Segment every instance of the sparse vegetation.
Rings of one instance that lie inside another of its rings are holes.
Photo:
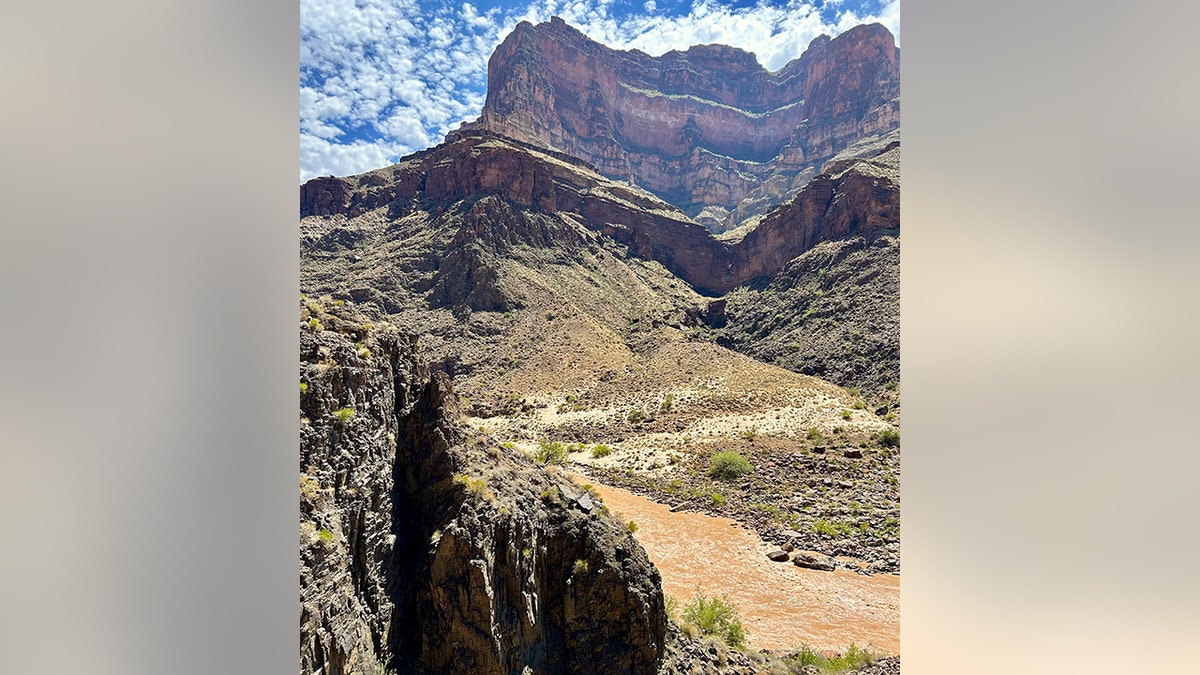
[[[639,409],[633,409],[629,411],[627,417],[628,421],[635,424],[639,423],[644,420],[645,417],[643,412]]]
[[[573,572],[577,575],[587,574],[589,570],[589,564],[587,560],[583,559],[576,559],[573,565]]]
[[[567,451],[561,442],[555,441],[551,442],[543,441],[539,443],[539,447],[534,456],[535,460],[543,465],[554,464],[561,465],[566,463],[567,455]]]
[[[810,427],[807,431],[807,439],[812,442],[819,442],[823,440],[823,436],[821,432],[815,427]]]
[[[318,536],[321,541],[326,544],[331,544],[334,540],[334,536],[333,532],[327,529],[320,529],[318,532]]]
[[[889,447],[899,447],[900,443],[900,434],[898,430],[894,429],[885,429],[877,434],[876,439],[882,446]]]
[[[353,407],[343,407],[333,412],[334,417],[335,417],[339,426],[344,428],[355,415],[355,411]]]
[[[873,650],[859,648],[852,642],[844,654],[836,654],[832,656],[825,656],[815,651],[807,645],[802,645],[796,653],[783,659],[791,672],[797,674],[810,672],[814,666],[821,675],[836,675],[856,670],[881,659],[884,655]]]
[[[720,507],[727,503],[726,498],[719,492],[715,491],[711,493],[710,498],[713,506]]]
[[[861,530],[857,527],[849,522],[834,520],[828,520],[821,518],[814,522],[812,528],[815,533],[832,538],[841,538],[848,537]]]
[[[702,635],[711,635],[719,638],[731,647],[740,648],[745,647],[745,636],[744,629],[738,615],[736,606],[725,597],[706,597],[698,588],[695,596],[682,610],[683,623],[695,628]]]
[[[712,456],[708,473],[712,477],[723,480],[733,480],[751,472],[752,468],[748,460],[736,452],[730,451],[721,451]]]
[[[592,456],[595,458],[599,458],[607,456],[612,453],[612,449],[607,444],[597,444],[592,449]]]
[[[678,599],[671,595],[664,593],[664,608],[668,617],[678,623],[680,620],[680,608]]]
[[[304,382],[300,382],[300,391],[301,395],[303,395],[307,393],[309,386],[308,384]]]
[[[627,524],[628,529],[631,533],[635,533],[638,529],[638,526],[636,522],[630,519]]]
[[[462,485],[468,492],[477,496],[489,502],[495,502],[495,494],[488,488],[487,481],[483,478],[470,476],[460,473],[454,475],[452,480],[455,484]]]
[[[301,473],[300,480],[300,491],[301,497],[309,501],[314,501],[321,496],[321,489],[318,482],[313,478]]]
[[[671,409],[673,405],[674,398],[672,393],[668,392],[665,396],[660,406],[661,411],[665,412]]]
[[[841,418],[844,420],[850,420],[852,415],[851,410],[843,409],[840,414]]]
[[[316,332],[323,331],[324,327],[320,320],[315,317],[309,319],[307,326],[312,330]]]

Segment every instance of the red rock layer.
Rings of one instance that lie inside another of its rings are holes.
[[[702,292],[723,293],[755,277],[767,277],[820,240],[842,236],[868,228],[895,229],[899,227],[898,147],[891,145],[886,163],[858,162],[815,177],[796,197],[767,215],[757,227],[738,242],[721,241],[677,209],[646,192],[606,179],[571,157],[478,131],[405,159],[399,164],[355,177],[314,179],[301,187],[301,217],[341,214],[351,217],[385,207],[393,218],[418,210],[441,210],[456,202],[498,194],[515,205],[548,214],[574,214],[583,224],[629,247],[631,254],[657,261]],[[529,243],[541,246],[555,245],[543,237]]]
[[[899,52],[889,31],[879,24],[857,26],[832,39],[822,35],[800,56],[773,74],[764,69],[750,52],[721,45],[696,46],[655,58],[639,51],[615,51],[591,40],[556,17],[536,26],[524,22],[499,46],[489,62],[489,90],[481,118],[459,130],[487,130],[582,158],[608,177],[627,180],[652,191],[693,214],[706,204],[734,208],[748,193],[772,175],[816,165],[865,135],[888,131],[899,125]]]

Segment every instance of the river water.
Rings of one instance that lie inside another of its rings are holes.
[[[677,598],[682,606],[695,594],[697,587],[707,595],[725,595],[737,606],[751,648],[792,649],[803,643],[820,650],[842,651],[852,642],[861,647],[870,646],[891,654],[899,654],[900,575],[884,574],[865,576],[841,569],[830,572],[803,569],[788,562],[771,562],[764,554],[771,548],[749,530],[728,519],[687,512],[670,512],[669,507],[618,488],[597,484],[581,476],[573,476],[579,483],[591,482],[610,509],[626,521],[634,520],[638,527],[635,535],[662,574],[664,592]]]

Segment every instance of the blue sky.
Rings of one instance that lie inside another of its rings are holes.
[[[822,33],[833,36],[859,23],[878,21],[888,27],[900,42],[899,0],[624,0],[481,0],[464,2],[447,0],[301,0],[300,81],[300,181],[321,175],[349,175],[388,165],[404,155],[440,143],[447,132],[478,116],[486,94],[486,62],[497,45],[521,19],[539,23],[556,14],[593,39],[616,49],[636,48],[655,56],[696,44],[725,43],[754,52],[763,65],[773,71],[800,55],[811,40]]]

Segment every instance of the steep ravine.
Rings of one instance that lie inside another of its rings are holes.
[[[301,345],[301,671],[309,674],[375,673],[382,666],[403,673],[543,673],[658,673],[663,663],[667,626],[659,575],[626,527],[571,483],[482,438],[472,438],[456,424],[456,400],[445,376],[430,376],[414,359],[414,340],[385,325],[373,326],[348,305],[325,306],[308,300],[302,310]]]

